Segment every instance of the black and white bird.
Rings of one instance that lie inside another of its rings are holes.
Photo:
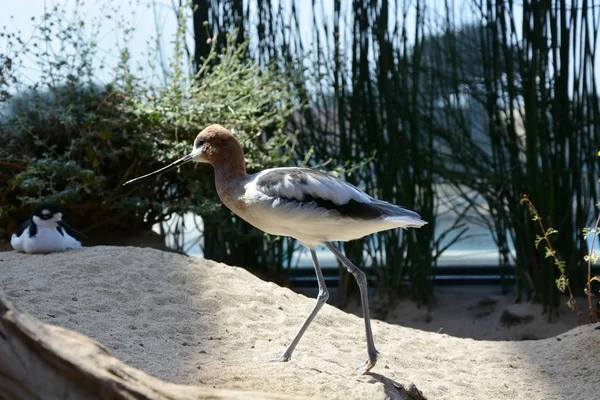
[[[45,253],[60,252],[70,249],[78,249],[82,247],[81,243],[70,235],[85,236],[68,225],[62,218],[62,212],[59,206],[49,203],[44,203],[36,208],[32,217],[23,223],[17,232],[12,235],[11,240],[11,244],[14,250],[27,253]]]
[[[254,226],[270,234],[294,237],[310,249],[318,281],[319,291],[316,305],[284,352],[276,361],[288,361],[306,329],[327,300],[329,296],[314,246],[323,245],[331,251],[357,280],[360,290],[367,342],[368,360],[357,369],[366,374],[375,364],[378,358],[371,329],[366,275],[332,245],[332,241],[350,241],[376,232],[397,228],[420,227],[426,224],[416,212],[373,198],[355,187],[335,177],[307,168],[277,168],[265,170],[252,175],[247,174],[243,151],[237,139],[221,125],[211,125],[198,134],[191,153],[167,166],[147,175],[128,181],[126,185],[164,172],[190,161],[209,163],[214,167],[216,188],[221,201],[233,212]]]

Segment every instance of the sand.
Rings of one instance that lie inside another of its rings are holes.
[[[353,369],[367,358],[362,318],[326,304],[298,346],[292,360],[286,363],[268,363],[283,351],[314,304],[314,300],[273,284],[262,281],[240,268],[152,249],[98,246],[59,254],[29,255],[12,252],[0,252],[0,289],[23,310],[44,322],[65,327],[87,335],[105,345],[121,360],[154,376],[175,383],[286,394],[319,399],[366,399],[407,398],[396,387],[413,384],[429,399],[596,399],[600,390],[600,325],[585,325],[548,339],[522,341],[478,340],[450,336],[443,332],[429,332],[374,320],[373,328],[380,359],[370,375],[357,375]]]
[[[432,332],[445,333],[451,336],[484,340],[509,340],[513,341],[542,339],[556,336],[580,325],[580,318],[566,305],[567,297],[564,296],[557,311],[545,312],[541,304],[528,301],[524,297],[517,304],[515,292],[503,295],[499,286],[484,286],[442,287],[435,288],[435,298],[433,304],[429,307],[417,304],[409,298],[387,303],[374,300],[371,307],[373,316],[390,323]],[[344,310],[360,315],[360,302],[356,299],[348,304]],[[580,311],[587,313],[587,299],[580,297],[577,301]]]

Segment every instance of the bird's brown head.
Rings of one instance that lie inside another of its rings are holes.
[[[211,164],[215,169],[218,174],[225,174],[242,172],[246,173],[243,151],[239,143],[233,134],[223,127],[215,124],[209,126],[199,133],[194,141],[194,146],[191,153],[158,170],[137,178],[131,180],[124,183],[126,185],[143,180],[162,173],[191,161],[202,162]]]
[[[244,157],[242,148],[233,134],[223,127],[215,124],[207,127],[197,135],[194,141],[194,147],[192,153],[194,161],[210,163],[214,168],[227,167],[232,167],[236,170],[241,170],[245,171]]]

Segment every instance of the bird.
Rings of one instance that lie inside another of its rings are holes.
[[[12,235],[11,240],[11,244],[14,250],[27,253],[45,253],[62,252],[68,249],[78,249],[82,247],[81,243],[70,235],[78,235],[85,238],[87,237],[74,229],[62,219],[62,210],[58,205],[51,203],[44,203],[36,207],[31,218],[22,223],[17,232]]]
[[[196,136],[192,151],[187,155],[158,170],[123,183],[127,185],[155,176],[192,161],[211,164],[215,172],[215,184],[217,193],[223,204],[239,217],[268,234],[295,238],[310,251],[319,287],[316,304],[294,337],[281,356],[271,361],[289,362],[297,345],[310,324],[328,299],[329,295],[315,249],[319,244],[330,250],[341,263],[355,278],[359,286],[366,337],[368,359],[356,369],[359,373],[366,374],[376,365],[378,354],[374,342],[371,326],[366,275],[332,244],[337,241],[345,242],[378,232],[396,228],[420,227],[426,224],[417,212],[374,198],[352,185],[336,177],[310,168],[296,167],[271,168],[252,174],[247,173],[243,149],[234,135],[221,125],[214,124],[207,127]]]

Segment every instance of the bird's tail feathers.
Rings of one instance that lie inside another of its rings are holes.
[[[387,221],[394,222],[398,227],[407,228],[419,228],[427,224],[427,222],[421,219],[408,216],[401,216],[397,217],[386,217],[385,220]]]

